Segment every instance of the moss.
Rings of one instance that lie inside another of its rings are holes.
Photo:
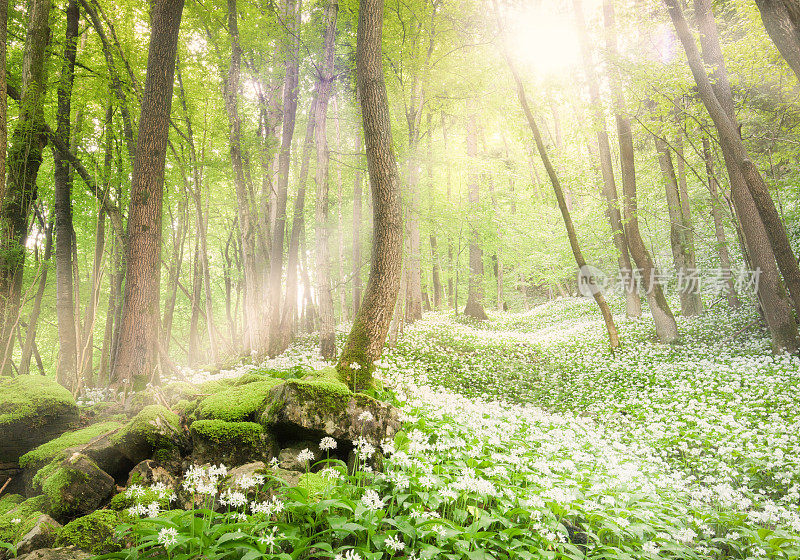
[[[94,438],[115,429],[122,427],[122,423],[110,421],[94,424],[82,429],[70,432],[66,432],[59,437],[41,445],[25,454],[19,459],[19,463],[22,468],[40,468],[55,459],[66,449],[87,443]]]
[[[192,435],[196,435],[206,441],[210,441],[222,445],[236,445],[255,446],[259,444],[263,433],[263,429],[261,425],[251,422],[229,422],[221,420],[200,420],[193,423],[190,428]]]
[[[162,405],[151,405],[142,409],[131,421],[112,437],[112,444],[124,444],[128,442],[139,442],[144,441],[154,449],[166,448],[170,449],[175,447],[174,434],[181,432],[179,416]]]
[[[50,472],[52,473],[42,481],[42,490],[50,505],[50,512],[56,517],[60,519],[72,509],[72,505],[65,504],[62,498],[62,490],[71,486],[76,483],[88,482],[89,477],[86,473],[61,466]]]
[[[117,511],[102,509],[76,519],[64,526],[56,542],[56,546],[75,546],[94,554],[102,554],[119,551],[122,547],[115,537],[115,529],[120,520]]]
[[[323,378],[319,379],[305,380],[290,380],[286,382],[287,388],[293,388],[297,393],[301,402],[308,401],[312,401],[319,410],[327,412],[334,412],[342,410],[346,407],[353,395],[344,383]]]
[[[0,381],[0,432],[4,431],[3,426],[23,420],[27,423],[27,428],[35,428],[47,422],[48,417],[59,415],[71,409],[77,412],[77,406],[71,393],[54,380],[47,377],[35,375],[22,375],[9,380]]]
[[[269,391],[282,381],[272,378],[266,378],[262,380],[228,388],[207,397],[200,402],[194,414],[197,418],[223,420],[230,422],[234,422],[252,419],[262,410],[269,397]]]
[[[10,494],[3,496],[0,500],[0,515],[15,507],[23,501],[24,501],[24,497],[18,494]]]
[[[47,499],[43,496],[38,496],[21,502],[0,516],[0,542],[5,542],[15,544],[34,527],[36,521],[47,508]]]

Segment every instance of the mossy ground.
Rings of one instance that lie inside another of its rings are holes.
[[[48,509],[47,499],[43,496],[37,496],[23,501],[13,507],[4,513],[0,515],[0,542],[15,544],[26,534],[32,529],[37,518]]]
[[[112,438],[112,442],[123,444],[133,442],[147,442],[154,450],[166,448],[170,449],[175,447],[174,433],[181,431],[179,416],[162,405],[151,405],[144,408]]]
[[[87,443],[92,439],[100,435],[115,429],[123,427],[121,423],[112,421],[94,424],[82,429],[65,433],[55,439],[43,444],[27,453],[20,458],[19,463],[22,468],[41,468],[58,457],[66,449]]]
[[[265,403],[268,399],[270,390],[283,380],[267,377],[261,379],[240,385],[232,386],[210,395],[202,400],[194,411],[194,416],[200,419],[207,419],[222,420],[230,422],[238,422],[255,419],[257,414],[264,408]]]
[[[101,509],[76,519],[64,526],[56,542],[56,546],[75,546],[94,554],[104,554],[121,550],[120,543],[115,540],[115,531],[120,519],[118,512],[107,509]]]
[[[255,446],[259,444],[264,431],[262,425],[251,422],[229,422],[221,420],[199,420],[192,424],[190,429],[193,436],[195,434],[203,440],[213,442],[221,445],[242,446]]]

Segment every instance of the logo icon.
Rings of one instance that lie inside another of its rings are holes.
[[[577,276],[577,285],[579,293],[585,297],[589,298],[594,296],[595,294],[604,292],[608,285],[609,280],[606,274],[596,267],[589,265],[584,265],[579,270]]]

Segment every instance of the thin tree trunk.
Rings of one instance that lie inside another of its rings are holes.
[[[333,77],[334,47],[338,6],[338,0],[328,0],[325,17],[324,56],[319,81],[320,85],[316,108],[315,122],[316,152],[317,157],[316,176],[315,236],[316,242],[316,283],[319,300],[320,330],[320,351],[324,361],[332,361],[336,359],[335,331],[335,321],[330,281],[329,228],[328,224],[329,216],[328,204],[329,182],[329,148],[327,140],[327,110],[332,87]]]
[[[433,114],[428,112],[427,119],[427,142],[426,167],[427,173],[430,228],[430,233],[429,237],[431,253],[433,296],[433,308],[437,310],[441,307],[443,298],[443,292],[441,280],[441,269],[439,259],[437,237],[435,233],[436,227],[433,211],[434,205],[433,151],[432,150],[433,122]]]
[[[344,243],[343,202],[343,192],[342,165],[341,161],[342,153],[341,128],[340,126],[341,114],[339,108],[338,98],[334,95],[333,100],[336,131],[337,148],[339,160],[336,165],[337,173],[337,222],[338,276],[338,289],[340,310],[342,322],[348,320],[347,299],[347,290],[344,288],[347,282],[346,275]]]
[[[572,251],[577,265],[583,275],[587,269],[586,263],[579,245],[574,227],[558,177],[546,151],[542,137],[527,100],[523,84],[507,52],[503,50],[506,61],[514,79],[518,98],[532,133],[541,158],[550,179],[563,219]],[[602,314],[609,338],[609,342],[612,349],[619,346],[618,333],[609,307],[601,291],[593,283],[594,279],[589,274],[586,278],[590,285],[592,294]],[[497,4],[495,0],[495,10],[497,13]]]
[[[279,336],[281,325],[280,295],[283,264],[283,252],[286,223],[286,211],[291,152],[291,144],[294,133],[297,108],[299,73],[299,40],[296,36],[291,39],[285,63],[285,77],[283,93],[283,129],[278,164],[278,174],[275,207],[275,216],[272,233],[269,285],[270,337]],[[301,9],[298,0],[287,0],[285,14],[289,30],[296,34],[299,30]]]
[[[58,323],[59,353],[57,369],[57,380],[66,387],[73,390],[78,384],[78,361],[75,301],[73,286],[73,250],[75,246],[75,233],[73,227],[72,206],[72,174],[68,161],[57,150],[53,149],[54,161],[55,235],[55,253],[57,286],[56,295],[56,307]],[[70,134],[71,100],[77,44],[79,13],[77,0],[69,0],[66,10],[66,35],[64,45],[64,59],[62,64],[57,96],[58,102],[56,133],[69,150],[71,138]]]
[[[705,165],[708,179],[707,184],[711,200],[711,211],[714,224],[716,242],[716,249],[720,265],[720,269],[726,288],[728,305],[733,308],[738,308],[741,304],[739,300],[731,273],[731,260],[728,252],[726,235],[722,217],[721,205],[718,192],[718,184],[714,170],[714,162],[708,137],[704,136],[702,140]]]
[[[29,317],[25,340],[22,349],[19,370],[19,375],[27,375],[30,371],[30,360],[35,348],[35,342],[39,317],[41,310],[41,304],[46,286],[52,250],[52,234],[53,226],[52,222],[45,226],[45,248],[39,276],[37,291],[34,299],[34,303]]]
[[[393,147],[388,100],[383,73],[381,40],[383,16],[383,0],[360,0],[356,53],[356,62],[359,96],[361,104],[367,158],[373,202],[374,228],[370,273],[362,303],[337,365],[339,372],[354,389],[363,389],[371,386],[373,362],[381,355],[398,294],[402,260],[402,242],[403,230],[399,179]],[[359,364],[359,369],[353,368],[352,364]]]
[[[573,4],[581,47],[584,69],[588,81],[594,124],[596,131],[601,173],[603,182],[602,194],[606,202],[605,212],[612,231],[612,239],[618,254],[618,264],[626,299],[626,312],[628,317],[633,318],[641,316],[641,300],[630,260],[628,242],[624,229],[619,208],[617,188],[614,175],[611,150],[603,108],[601,103],[600,92],[581,0],[573,0]]]
[[[663,293],[653,259],[648,252],[641,237],[637,215],[635,163],[632,132],[622,92],[619,74],[611,64],[609,72],[614,103],[615,119],[620,149],[621,171],[623,187],[623,201],[624,229],[630,253],[639,268],[658,338],[662,343],[670,343],[678,340],[677,323]],[[617,39],[612,2],[604,2],[604,13],[607,49],[611,57],[617,56]]]
[[[0,201],[3,201],[5,197],[6,181],[6,154],[8,145],[7,130],[7,96],[4,94],[0,96]],[[0,2],[0,92],[5,92],[7,88],[7,74],[6,69],[7,47],[7,30],[8,2],[4,0]],[[2,316],[0,313],[0,328],[2,328]]]
[[[484,292],[483,283],[484,277],[483,252],[479,242],[479,234],[475,224],[480,221],[477,215],[480,202],[479,181],[479,176],[476,169],[477,163],[477,130],[476,117],[473,109],[467,117],[467,155],[470,161],[470,166],[467,183],[472,225],[471,226],[469,252],[469,266],[470,270],[467,301],[463,313],[478,320],[488,320],[487,316],[483,306],[483,298]]]
[[[117,383],[130,382],[131,386],[137,386],[136,380],[159,382],[156,374],[159,340],[160,305],[161,227],[162,204],[169,115],[172,98],[178,36],[184,0],[154,0],[151,11],[152,25],[145,86],[131,189],[128,226],[129,238],[126,279],[118,345],[112,367],[112,379]]]
[[[89,300],[86,305],[84,323],[84,333],[79,354],[79,375],[81,382],[81,386],[93,386],[95,382],[94,377],[94,328],[100,294],[102,275],[102,267],[105,245],[105,222],[106,218],[105,211],[101,208],[98,214],[98,219],[95,231],[95,246]]]

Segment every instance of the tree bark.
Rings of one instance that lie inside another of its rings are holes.
[[[431,253],[433,296],[433,308],[437,310],[441,307],[443,299],[443,291],[441,279],[441,269],[439,259],[437,237],[435,233],[436,229],[436,225],[433,212],[434,200],[433,153],[432,148],[433,124],[433,114],[428,112],[427,119],[427,146],[426,165],[427,173],[430,228],[430,233],[429,237]]]
[[[8,168],[7,184],[0,204],[0,340],[11,340],[19,311],[30,212],[37,195],[36,181],[46,141],[43,106],[47,81],[45,65],[46,52],[50,37],[48,20],[51,4],[50,0],[33,0],[30,4],[30,9],[23,57],[22,80],[19,114],[12,136],[6,161]],[[2,356],[0,374],[10,374],[11,363],[7,356]]]
[[[75,308],[75,300],[73,292],[73,251],[75,244],[75,232],[73,228],[72,201],[72,174],[69,163],[59,151],[53,148],[54,162],[55,234],[56,238],[55,251],[57,288],[56,293],[56,306],[58,325],[59,351],[57,369],[57,380],[68,389],[74,389],[78,384],[77,338]],[[56,133],[70,151],[70,137],[71,101],[77,46],[79,12],[77,0],[69,0],[66,11],[66,35],[64,45],[64,56],[58,88],[58,108],[56,117],[57,123]]]
[[[335,321],[330,280],[329,219],[328,199],[329,193],[329,148],[327,140],[327,111],[332,88],[333,76],[334,47],[338,9],[338,0],[328,0],[325,17],[324,54],[319,80],[319,88],[315,118],[315,137],[317,162],[316,173],[315,237],[316,243],[316,284],[319,301],[320,329],[320,352],[324,361],[333,361],[336,357],[335,330]]]
[[[353,267],[352,271],[353,279],[353,316],[357,314],[361,304],[362,292],[361,267],[361,241],[362,187],[363,181],[360,165],[357,165],[354,175],[353,229]],[[362,148],[361,133],[356,133],[356,148],[355,152],[360,160]]]
[[[299,75],[299,40],[295,35],[299,31],[300,17],[300,9],[296,0],[286,0],[286,18],[288,27],[294,34],[285,62],[285,77],[283,93],[283,129],[278,164],[278,173],[275,205],[275,219],[273,223],[270,263],[269,289],[270,337],[278,336],[281,326],[280,294],[283,265],[283,251],[286,223],[286,211],[291,152],[291,144],[294,133],[297,107]]]
[[[796,76],[800,81],[800,4],[795,0],[755,0],[765,27],[772,40]]]
[[[633,318],[641,316],[641,300],[630,260],[628,242],[624,229],[620,213],[609,138],[601,100],[598,79],[596,74],[581,0],[573,0],[573,7],[575,12],[585,73],[588,81],[594,125],[597,138],[601,172],[603,183],[602,194],[606,202],[606,215],[612,231],[612,239],[618,254],[618,264],[626,299],[626,312],[628,317]],[[606,21],[606,28],[613,23]]]
[[[370,272],[362,304],[354,319],[353,326],[337,365],[340,374],[355,390],[371,386],[373,363],[380,356],[385,342],[398,294],[402,260],[402,243],[403,229],[399,180],[392,139],[390,115],[382,65],[382,46],[383,0],[361,0],[357,36],[356,59],[359,96],[361,104],[367,158],[373,201],[373,226],[374,230]],[[359,364],[359,368],[353,368],[352,364]]]
[[[612,63],[610,67],[610,79],[614,101],[615,119],[620,149],[621,171],[623,187],[623,204],[624,230],[631,255],[639,269],[658,338],[663,343],[675,342],[678,338],[677,324],[664,296],[653,260],[645,246],[640,233],[637,213],[635,161],[631,126],[622,92],[619,74]],[[613,7],[609,1],[604,6],[607,49],[612,57],[617,54],[617,41]]]
[[[467,184],[472,226],[471,224],[469,251],[469,272],[468,295],[464,310],[464,314],[479,320],[487,320],[488,317],[483,306],[484,289],[483,284],[484,277],[483,252],[479,242],[479,233],[476,225],[479,221],[477,214],[479,210],[480,199],[479,176],[476,169],[477,163],[477,126],[475,113],[471,111],[467,118],[467,153],[470,163]]]
[[[45,225],[45,248],[38,283],[37,291],[34,300],[34,304],[28,319],[25,341],[22,347],[22,351],[19,369],[19,375],[25,375],[30,373],[30,361],[35,348],[35,342],[42,301],[46,286],[52,250],[52,235],[53,225],[52,222]]]
[[[714,170],[714,162],[708,138],[704,136],[702,140],[705,165],[708,181],[707,185],[711,200],[711,209],[717,243],[716,248],[722,274],[725,281],[728,305],[733,308],[738,308],[741,304],[739,300],[731,273],[731,260],[728,252],[726,235],[722,217],[721,205],[718,192],[718,184]]]
[[[759,271],[758,296],[772,339],[774,350],[794,353],[798,348],[798,329],[775,265],[776,260],[787,282],[796,310],[800,309],[800,273],[781,221],[762,179],[749,157],[739,136],[730,87],[720,47],[714,17],[708,0],[695,0],[695,9],[705,61],[713,70],[714,83],[710,80],[681,8],[676,0],[664,0],[680,41],[683,45],[700,95],[717,129],[731,183],[732,198],[741,223],[746,246],[752,263]]]
[[[156,369],[158,361],[159,329],[162,204],[166,155],[178,36],[184,1],[180,0],[153,0],[151,16],[152,20],[147,70],[131,189],[128,226],[129,242],[126,264],[126,279],[118,345],[112,367],[112,378],[116,384],[128,382],[135,387],[138,380],[157,382]]]
[[[4,195],[6,187],[6,154],[8,145],[7,130],[7,97],[5,94],[7,87],[7,73],[6,69],[7,47],[7,30],[8,2],[4,0],[0,2],[0,201],[4,201]],[[2,328],[2,315],[0,315],[0,328]]]

